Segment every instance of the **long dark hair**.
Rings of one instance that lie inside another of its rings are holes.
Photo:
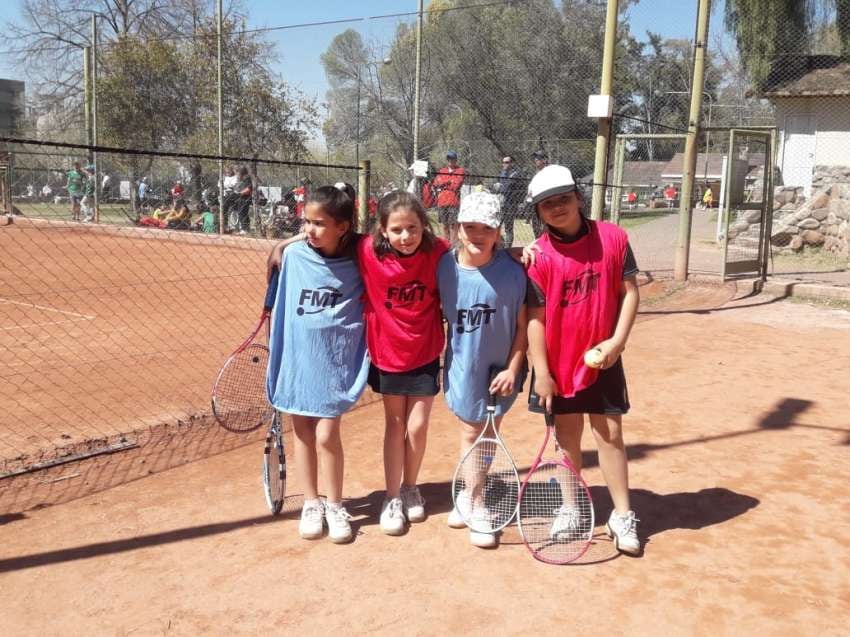
[[[337,223],[348,222],[350,227],[341,237],[339,243],[340,253],[345,257],[354,259],[356,255],[355,226],[355,214],[354,203],[346,192],[333,186],[321,186],[310,193],[305,204],[313,203],[320,207],[323,213],[334,219]]]
[[[377,211],[378,222],[372,230],[373,247],[378,259],[395,251],[383,234],[386,229],[390,214],[400,209],[412,210],[423,225],[423,235],[419,249],[428,252],[433,248],[436,240],[431,224],[424,207],[419,198],[403,190],[396,190],[388,193],[379,200]]]

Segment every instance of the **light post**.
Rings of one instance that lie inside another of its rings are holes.
[[[377,69],[381,65],[385,66],[391,64],[392,60],[388,57],[380,61],[369,60],[358,66],[355,74],[357,85],[356,110],[355,152],[355,165],[359,166],[359,159],[360,139],[361,127],[360,123],[361,115],[361,99],[362,77],[362,70],[364,67],[368,69],[371,65]]]

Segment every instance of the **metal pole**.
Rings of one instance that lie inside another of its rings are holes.
[[[84,103],[84,114],[86,138],[86,144],[93,147],[93,140],[91,114],[92,99],[91,90],[91,48],[87,46],[83,48],[84,94],[85,94]],[[91,148],[88,153],[88,163],[93,161]]]
[[[357,88],[356,119],[355,148],[355,164],[359,166],[360,164],[359,155],[360,133],[361,97],[361,67],[358,65],[356,73]]]
[[[224,207],[224,162],[223,158],[224,152],[223,129],[223,86],[222,82],[223,16],[222,0],[217,0],[217,79],[218,141],[219,167],[219,233],[223,235],[226,231],[226,221]]]
[[[359,168],[358,181],[358,213],[359,225],[361,232],[366,232],[368,219],[368,203],[371,177],[370,160],[364,160],[358,163]]]
[[[611,118],[599,118],[595,157],[591,213],[593,219],[601,220],[603,216],[605,188],[604,184],[607,171],[608,148],[611,131]],[[616,40],[617,36],[617,21],[619,0],[608,0],[607,8],[602,72],[600,94],[610,96],[612,90]]]
[[[418,14],[417,19],[416,42],[415,74],[414,91],[413,140],[413,162],[419,158],[419,130],[420,108],[421,57],[423,18],[423,6],[424,0],[418,0]]]
[[[91,35],[92,39],[91,52],[92,110],[92,140],[95,148],[98,144],[97,94],[97,44],[98,40],[97,27],[97,14],[92,14],[91,25]],[[94,214],[94,222],[99,224],[99,177],[98,156],[96,151],[92,151],[92,162],[94,166],[94,192],[93,196]]]
[[[674,268],[674,278],[678,281],[686,281],[688,272],[689,252],[692,218],[692,203],[696,165],[698,140],[697,136],[700,125],[700,115],[704,88],[705,60],[710,12],[710,0],[698,0],[698,20],[694,59],[694,66],[688,127],[683,164],[683,178],[680,196],[680,206],[678,232]]]

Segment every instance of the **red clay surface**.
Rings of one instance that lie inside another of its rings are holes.
[[[0,474],[68,453],[112,443],[126,434],[188,422],[209,413],[210,387],[224,359],[250,331],[260,314],[264,288],[264,262],[270,243],[137,228],[95,226],[14,218],[14,223],[0,228],[0,252],[4,261],[0,273],[0,373]]]
[[[600,538],[583,565],[555,567],[533,561],[510,528],[496,551],[484,551],[470,546],[466,532],[445,527],[457,442],[457,426],[438,398],[421,480],[430,516],[399,539],[382,535],[376,523],[383,480],[381,465],[382,409],[374,403],[345,417],[346,480],[344,491],[358,532],[352,545],[298,539],[295,514],[272,519],[265,508],[260,482],[261,441],[91,495],[42,509],[7,508],[0,527],[0,604],[5,634],[195,635],[200,634],[520,634],[582,631],[600,634],[844,635],[850,610],[850,531],[845,521],[850,502],[847,461],[850,442],[846,373],[850,366],[850,313],[738,293],[730,303],[730,287],[670,289],[657,284],[643,288],[649,297],[624,356],[633,408],[625,422],[633,500],[647,548],[642,558],[615,557],[610,543]],[[531,462],[542,435],[542,423],[519,403],[505,420],[505,439],[522,467]],[[585,462],[600,523],[612,507],[599,472],[591,435],[585,435]],[[48,473],[54,487],[89,478],[70,465]],[[289,511],[298,508],[298,485],[291,481]],[[112,455],[109,467],[120,466],[121,453]],[[6,489],[27,491],[21,480]]]

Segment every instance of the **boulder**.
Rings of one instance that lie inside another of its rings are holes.
[[[794,236],[791,240],[788,247],[795,252],[799,252],[803,247],[803,239],[799,236]]]
[[[830,203],[828,208],[830,212],[840,219],[850,220],[850,201],[838,199],[833,199]]]
[[[819,221],[825,220],[829,214],[829,208],[819,208],[811,211],[811,217]]]
[[[743,218],[743,220],[750,224],[755,224],[760,223],[763,215],[763,210],[751,210],[747,211]]]
[[[804,229],[816,229],[820,227],[820,222],[816,219],[810,217],[804,219],[800,221],[796,224],[799,228]]]
[[[811,209],[817,209],[824,208],[828,206],[830,199],[830,195],[826,192],[817,192],[812,198],[809,203],[811,204]]]
[[[737,221],[732,227],[736,234],[736,235],[741,233],[745,231],[749,228],[750,224],[745,221]]]
[[[833,237],[828,237],[825,238],[823,245],[823,249],[829,251],[835,251],[840,249],[841,245],[840,241]]]
[[[839,222],[838,217],[833,213],[835,212],[830,211],[827,216],[825,221],[829,225],[837,225]]]
[[[841,199],[846,200],[850,199],[850,183],[833,183],[830,190],[830,193],[833,199]]]
[[[824,243],[825,237],[823,233],[813,230],[804,230],[799,236],[805,244],[812,246],[819,246]]]

